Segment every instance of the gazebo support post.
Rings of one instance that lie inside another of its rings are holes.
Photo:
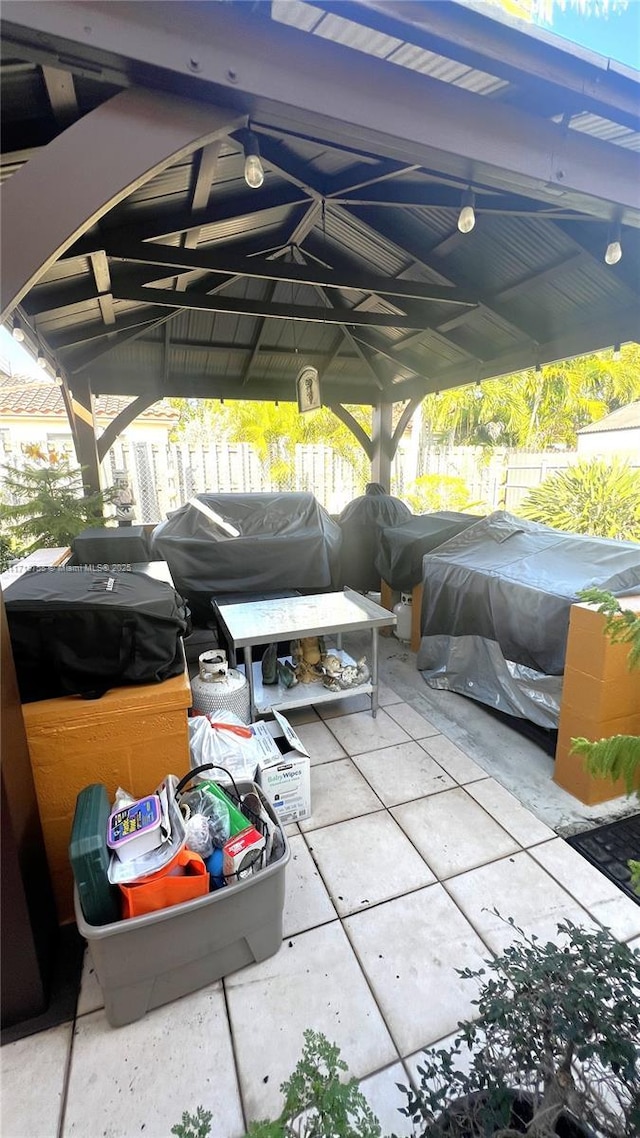
[[[371,473],[372,480],[380,483],[389,494],[391,486],[391,464],[394,452],[392,437],[392,412],[393,404],[389,402],[377,404],[373,409],[372,438]]]

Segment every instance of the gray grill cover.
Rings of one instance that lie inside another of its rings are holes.
[[[396,590],[410,591],[422,581],[422,559],[425,554],[432,551],[478,521],[478,516],[450,511],[441,511],[413,517],[406,521],[381,530],[376,567],[380,577]]]
[[[380,573],[376,566],[376,560],[382,527],[395,527],[412,518],[411,510],[399,499],[387,494],[376,484],[370,484],[365,495],[357,498],[347,505],[337,519],[342,531],[341,570],[340,583],[362,591],[380,589]]]
[[[640,544],[565,533],[499,511],[464,531],[423,559],[423,581],[422,640],[417,663],[429,685],[456,691],[548,727],[557,726],[570,608],[583,588],[596,585],[619,595],[637,592],[640,587]]]
[[[241,590],[249,592],[273,591],[285,588],[321,589],[330,586],[335,578],[341,539],[341,530],[311,493],[293,493],[217,494],[198,494],[195,499],[240,532],[234,537],[189,502],[154,529],[151,540],[153,555],[168,562],[176,586],[188,597]]]

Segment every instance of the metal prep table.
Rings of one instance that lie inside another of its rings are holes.
[[[378,629],[396,624],[395,615],[353,590],[347,588],[341,592],[217,605],[217,611],[225,633],[235,649],[243,648],[245,672],[249,683],[252,715],[265,714],[274,708],[281,710],[338,700],[358,694],[371,694],[372,716],[376,715],[378,704]],[[319,683],[299,684],[287,689],[280,685],[262,686],[261,662],[252,663],[251,647],[305,637],[334,635],[339,638],[344,632],[371,630],[371,677],[369,682],[338,692],[332,692]]]

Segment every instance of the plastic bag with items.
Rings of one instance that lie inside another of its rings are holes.
[[[251,728],[230,711],[221,711],[214,714],[195,716],[189,719],[190,764],[192,769],[209,763],[225,767],[236,780],[254,780],[261,753],[261,749],[254,736]]]
[[[230,821],[229,808],[223,800],[211,793],[206,784],[181,795],[181,809],[185,818],[186,837],[189,848],[200,854],[206,860],[216,848],[221,848],[230,836]]]

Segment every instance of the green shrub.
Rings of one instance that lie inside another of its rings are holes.
[[[3,468],[3,499],[0,505],[0,523],[5,541],[15,551],[13,556],[24,556],[40,547],[54,548],[68,546],[74,538],[88,526],[104,526],[103,506],[114,497],[114,491],[110,490],[102,493],[84,494],[81,469],[70,467],[67,459],[52,452],[48,454],[34,452],[34,459],[19,466],[8,465]]]
[[[439,474],[425,474],[416,479],[410,486],[404,498],[412,511],[417,514],[421,514],[446,510],[463,512],[477,508],[481,504],[471,502],[471,492],[464,478],[459,476]]]
[[[640,540],[640,471],[634,470],[626,463],[615,460],[608,462],[601,459],[581,460],[565,470],[554,473],[533,490],[520,505],[518,512],[524,518],[569,532],[625,540]]]

